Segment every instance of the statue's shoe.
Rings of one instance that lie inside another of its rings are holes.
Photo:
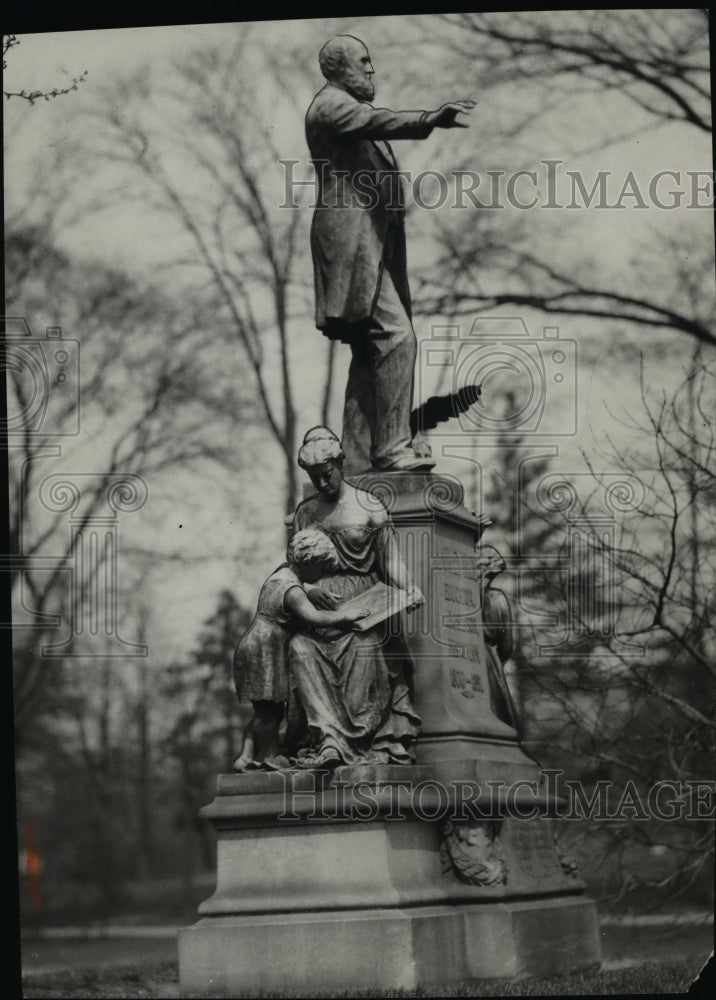
[[[428,471],[434,467],[436,463],[434,459],[427,457],[419,457],[413,454],[407,454],[391,461],[377,459],[373,466],[376,471],[387,472],[420,471]]]
[[[340,753],[336,748],[329,744],[327,746],[315,748],[309,748],[299,751],[298,755],[295,761],[295,766],[302,769],[313,769],[332,768],[344,763]]]
[[[266,770],[275,771],[287,769],[291,766],[289,760],[286,756],[278,754],[274,757],[265,759],[263,763]]]
[[[427,439],[423,434],[418,432],[413,437],[411,443],[411,447],[416,456],[420,458],[428,459],[432,458],[432,449]]]
[[[238,773],[243,773],[247,770],[251,769],[251,766],[254,762],[243,756],[239,756],[233,761],[232,769]]]

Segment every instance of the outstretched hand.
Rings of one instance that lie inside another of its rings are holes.
[[[465,128],[469,127],[469,122],[458,120],[457,115],[467,115],[475,106],[476,102],[472,100],[463,100],[445,104],[440,109],[430,112],[425,120],[427,124],[437,128]]]

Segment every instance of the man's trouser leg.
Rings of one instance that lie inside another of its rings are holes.
[[[415,459],[411,443],[410,421],[413,399],[413,385],[417,343],[412,324],[401,302],[390,275],[385,272],[373,316],[369,337],[372,359],[375,415],[372,454],[373,467],[387,468],[399,459]]]
[[[373,366],[368,334],[360,334],[351,345],[352,356],[346,389],[343,417],[342,443],[345,456],[345,473],[349,475],[368,471],[372,468],[371,457],[371,445],[375,415],[375,400]]]
[[[413,398],[413,383],[417,344],[412,324],[401,302],[391,277],[386,273],[383,277],[370,328],[351,344],[352,358],[347,382],[343,420],[342,442],[346,458],[346,473],[364,472],[372,468],[388,468],[400,460],[416,460],[411,443],[410,420]]]

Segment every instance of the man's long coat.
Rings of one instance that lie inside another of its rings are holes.
[[[315,97],[306,115],[306,136],[318,178],[318,196],[311,229],[311,246],[314,269],[316,313],[316,326],[330,337],[351,340],[351,332],[368,324],[378,296],[384,269],[390,273],[406,311],[410,317],[410,295],[407,275],[404,224],[404,210],[396,162],[386,140],[407,138],[424,139],[433,129],[424,122],[427,112],[380,109],[358,100],[342,89],[329,83]]]

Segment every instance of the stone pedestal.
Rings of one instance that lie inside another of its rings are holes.
[[[210,996],[371,988],[404,988],[469,979],[549,975],[593,968],[601,961],[596,909],[570,865],[558,856],[548,818],[555,805],[540,782],[539,765],[522,750],[515,729],[495,712],[481,609],[485,568],[474,549],[489,521],[465,510],[460,482],[447,476],[415,475],[368,475],[355,483],[379,496],[396,524],[404,559],[427,600],[421,609],[403,617],[402,629],[415,663],[415,706],[423,722],[414,766],[339,767],[332,771],[291,771],[219,776],[217,798],[201,812],[218,832],[217,889],[200,907],[200,922],[180,932],[180,973],[183,992]]]

